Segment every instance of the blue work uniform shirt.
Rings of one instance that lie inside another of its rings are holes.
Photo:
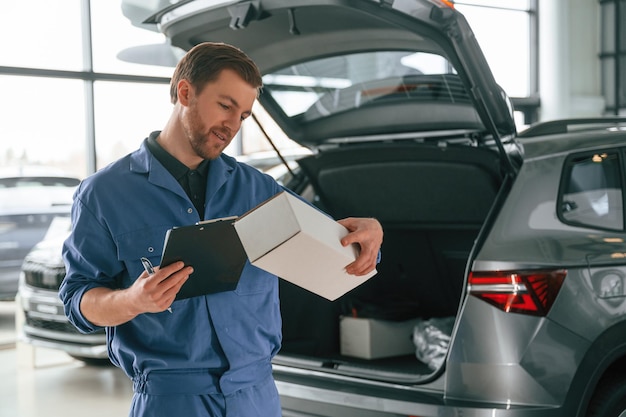
[[[200,215],[180,185],[149,151],[144,141],[139,149],[85,179],[76,192],[72,209],[73,230],[62,248],[67,272],[59,292],[68,318],[81,332],[88,333],[100,329],[84,317],[80,309],[80,301],[86,291],[98,287],[117,289],[130,287],[143,270],[140,258],[145,257],[159,265],[166,231],[172,227],[195,224],[202,218],[207,219],[241,215],[284,189],[269,176],[224,154],[211,162],[207,181],[204,216]],[[186,395],[218,393],[228,395],[271,378],[271,359],[279,351],[281,340],[281,321],[276,277],[253,266],[247,262],[236,290],[176,301],[172,305],[172,312],[142,314],[122,325],[105,328],[110,359],[133,380],[135,392],[165,393]]]

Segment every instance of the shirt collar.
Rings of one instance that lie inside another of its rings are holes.
[[[156,140],[156,139],[161,132],[157,131],[150,134],[146,143],[149,150],[153,155],[174,177],[178,182],[191,171],[188,167],[179,161],[165,150]],[[203,160],[196,169],[202,177],[206,178],[208,172],[209,164],[209,160]]]

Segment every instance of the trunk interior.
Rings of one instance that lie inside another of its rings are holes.
[[[414,351],[399,355],[369,359],[342,354],[341,343],[340,318],[346,316],[397,322],[412,319],[424,320],[439,318],[453,320],[458,311],[464,288],[465,268],[475,240],[502,183],[499,157],[496,152],[474,146],[460,145],[437,146],[418,143],[355,145],[322,152],[298,161],[315,193],[315,204],[338,220],[347,217],[376,217],[381,223],[385,232],[381,258],[376,276],[339,299],[331,302],[280,279],[280,292],[283,321],[283,348],[274,363],[397,382],[416,382],[433,373],[437,368],[418,359]],[[413,325],[410,330],[398,337],[413,340]]]

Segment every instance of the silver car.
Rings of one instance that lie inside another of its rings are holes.
[[[69,217],[73,193],[79,183],[79,179],[70,177],[47,175],[21,175],[0,177],[0,300],[13,300],[18,290],[18,279],[22,262],[27,253],[34,247],[36,243],[43,239],[53,219],[57,217]]]
[[[626,158],[624,119],[563,120],[537,125],[517,134],[509,99],[496,83],[465,18],[444,0],[303,0],[209,1],[197,0],[162,4],[162,10],[145,10],[143,25],[155,25],[176,47],[187,49],[202,41],[222,41],[239,46],[261,66],[265,85],[259,101],[289,136],[315,153],[299,160],[285,184],[335,217],[370,216],[378,218],[386,231],[377,276],[332,303],[280,280],[284,347],[272,362],[285,416],[556,417],[625,417],[626,411],[626,236],[624,219]]]
[[[69,217],[54,219],[46,236],[42,241],[35,245],[25,258],[22,264],[20,273],[18,298],[23,317],[21,329],[17,329],[21,341],[40,347],[62,350],[75,358],[90,364],[99,365],[109,363],[104,329],[88,335],[82,334],[66,319],[63,305],[59,298],[58,293],[59,286],[65,276],[65,267],[61,256],[63,240],[69,235],[71,223]]]

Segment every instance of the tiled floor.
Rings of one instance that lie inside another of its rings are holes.
[[[112,366],[87,366],[61,352],[39,348],[34,350],[27,346],[15,342],[15,330],[11,323],[14,318],[14,303],[0,302],[0,417],[96,417],[127,416],[132,394],[132,385],[126,376],[118,369]]]

